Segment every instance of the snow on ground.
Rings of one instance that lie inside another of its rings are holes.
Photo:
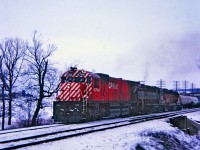
[[[64,150],[68,149],[73,150],[119,150],[162,150],[166,149],[169,150],[178,150],[182,149],[187,150],[200,150],[200,139],[196,136],[190,136],[176,128],[172,127],[168,122],[167,119],[161,119],[159,120],[155,120],[137,124],[129,125],[129,126],[112,129],[95,133],[89,134],[82,136],[66,139],[54,142],[49,143],[45,143],[40,145],[24,148],[23,149],[33,150],[37,149],[48,150]],[[195,120],[200,121],[200,112],[195,112],[187,114],[188,118],[192,117],[191,118]]]
[[[191,119],[195,121],[200,121],[200,111],[194,113],[190,113],[186,114],[187,118]]]

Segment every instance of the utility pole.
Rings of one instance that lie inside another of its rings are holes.
[[[185,80],[183,83],[184,87],[184,94],[186,95],[187,88],[188,84],[188,81]]]
[[[190,90],[192,94],[194,91],[195,84],[193,83],[191,83],[191,90]]]
[[[165,86],[165,80],[164,82],[161,78],[158,82],[157,80],[157,85],[160,89],[160,101],[164,100],[162,98],[162,96],[164,92],[163,93],[163,89]]]
[[[165,80],[164,82],[161,78],[158,82],[157,80],[157,85],[158,85],[160,89],[161,87],[161,89],[165,87]]]
[[[173,85],[175,90],[178,91],[179,88],[180,90],[180,81],[173,81],[174,84]]]

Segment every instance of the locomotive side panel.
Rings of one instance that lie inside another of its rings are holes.
[[[129,81],[123,80],[122,85],[123,90],[122,91],[124,92],[121,92],[121,97],[122,95],[121,99],[124,101],[126,101],[126,102],[131,100],[131,96],[128,82]]]
[[[143,85],[138,91],[138,98],[140,101],[144,101],[145,104],[159,104],[160,102],[160,98],[159,100],[160,96],[159,97],[160,93],[157,87],[153,87],[145,85]]]
[[[120,94],[121,83],[118,79],[110,77],[109,80],[108,87],[109,93],[108,91],[109,95],[109,100],[110,102],[119,101],[120,100],[119,95],[120,95],[119,92]]]
[[[108,88],[109,90],[109,101],[114,102],[125,102],[130,101],[131,97],[131,93],[130,93],[128,81],[124,80],[120,78],[116,78],[110,77],[109,80]]]
[[[165,90],[167,89],[163,90],[163,100],[165,104],[170,104],[177,103],[179,95],[178,93],[170,90]]]
[[[136,103],[138,99],[138,90],[139,90],[141,86],[140,82],[128,81],[127,80],[128,84],[128,92],[130,96],[129,99],[130,97],[130,102],[132,102]]]
[[[98,75],[100,76],[101,87],[100,88],[100,93],[101,101],[104,102],[108,102],[109,98],[109,88],[108,90],[109,84],[109,76],[108,75],[99,73]]]
[[[88,101],[101,101],[101,86],[102,86],[100,81],[101,81],[100,77],[96,76],[92,76],[92,94],[90,98],[88,98]]]

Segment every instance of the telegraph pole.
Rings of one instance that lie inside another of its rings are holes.
[[[163,96],[163,89],[165,86],[165,80],[164,82],[161,78],[158,82],[157,80],[157,85],[160,89],[160,101],[162,101],[161,96],[162,94]]]
[[[165,87],[165,80],[164,82],[161,78],[160,81],[157,81],[157,85],[158,85],[160,89],[161,87],[161,89]]]
[[[188,81],[185,80],[183,83],[184,87],[184,94],[186,95],[187,88],[188,84]]]
[[[191,93],[193,93],[195,85],[193,84],[195,83],[191,83],[191,91],[190,89]]]
[[[173,84],[174,82],[173,86],[174,84],[174,88],[177,92],[179,88],[180,90],[180,81],[174,81]]]

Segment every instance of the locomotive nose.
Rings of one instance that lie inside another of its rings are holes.
[[[68,97],[69,100],[76,101],[80,101],[83,97],[83,85],[79,83],[77,83],[71,82],[73,83],[68,83],[67,89],[69,91],[67,92],[69,96]]]

